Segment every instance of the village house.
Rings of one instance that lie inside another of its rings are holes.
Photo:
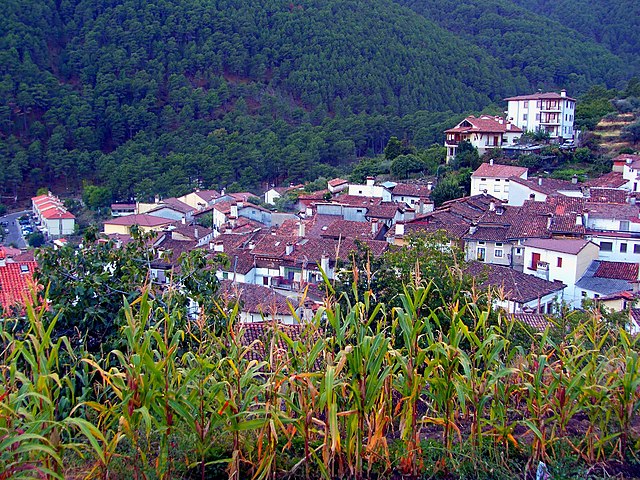
[[[328,181],[328,191],[333,195],[348,189],[350,183],[346,180],[341,178],[336,178]]]
[[[559,281],[566,285],[564,293],[564,299],[575,308],[580,308],[581,294],[576,294],[576,284],[590,266],[592,261],[598,258],[599,246],[589,240],[581,239],[557,238],[542,239],[532,238],[524,241],[524,273],[550,281]]]
[[[131,235],[131,229],[134,225],[138,227],[140,231],[145,233],[153,231],[160,231],[168,228],[175,220],[165,218],[146,214],[134,214],[105,221],[103,225],[103,232],[107,235],[117,234],[124,235]]]
[[[594,260],[581,278],[576,283],[576,293],[580,295],[581,299],[591,299],[601,302],[607,307],[615,311],[625,310],[635,302],[639,284],[639,263],[617,262]]]
[[[40,229],[45,236],[52,239],[68,235],[72,235],[75,231],[75,216],[65,208],[63,204],[58,197],[49,192],[45,195],[42,195],[32,198],[32,212],[36,218],[36,222],[40,224]]]
[[[131,215],[136,213],[136,204],[122,203],[113,203],[110,207],[111,213],[113,217],[117,217]]]
[[[218,191],[214,190],[202,190],[196,189],[195,191],[177,198],[180,201],[188,205],[193,209],[197,211],[200,211],[213,204],[221,195]]]
[[[484,289],[491,288],[494,307],[502,309],[507,313],[521,313],[525,312],[541,314],[553,314],[556,306],[562,299],[565,286],[561,281],[550,281],[525,274],[504,266],[488,265],[477,262],[472,262],[466,272],[479,280],[479,288]]]
[[[471,196],[487,193],[505,202],[509,199],[511,179],[516,178],[527,179],[528,169],[523,167],[505,165],[497,164],[492,160],[488,163],[483,163],[471,174]]]
[[[370,176],[366,178],[366,182],[364,185],[358,184],[350,184],[348,187],[348,195],[355,196],[373,198],[380,198],[384,201],[392,201],[392,195],[388,188],[381,185],[376,185],[374,177]]]
[[[539,177],[535,178],[525,178],[514,176],[509,179],[508,196],[508,205],[519,206],[523,205],[526,200],[533,200],[539,202],[544,202],[549,196],[556,195],[562,195],[570,197],[583,197],[583,192],[582,187],[578,182],[577,176],[573,177],[572,181],[568,181],[556,179]]]
[[[522,130],[531,132],[542,131],[548,133],[552,139],[571,140],[574,136],[574,127],[576,100],[567,96],[564,89],[559,94],[554,92],[530,94],[506,98],[507,106],[507,119]]]
[[[23,314],[27,298],[29,297],[32,288],[35,288],[33,275],[37,267],[36,261],[31,260],[27,261],[17,260],[8,257],[7,251],[0,245],[0,316],[19,315]]]
[[[399,183],[392,187],[391,192],[391,201],[396,202],[401,202],[414,209],[417,214],[425,214],[434,210],[434,204],[430,199],[430,195],[432,188],[431,182],[427,185],[407,184]]]
[[[446,158],[447,163],[456,156],[458,146],[462,141],[466,141],[470,142],[472,146],[476,148],[481,156],[488,151],[497,148],[502,148],[509,145],[514,145],[516,141],[523,133],[522,129],[498,116],[483,115],[477,118],[473,115],[464,119],[454,127],[445,131],[446,139],[445,138]]]
[[[291,191],[302,190],[303,186],[302,184],[295,185],[291,184],[287,187],[273,187],[266,191],[264,195],[264,201],[266,204],[275,205],[275,200],[281,197],[287,193]]]

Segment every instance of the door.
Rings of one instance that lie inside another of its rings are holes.
[[[537,270],[537,265],[540,260],[541,255],[538,253],[533,253],[532,256],[532,263],[530,268],[533,270]]]

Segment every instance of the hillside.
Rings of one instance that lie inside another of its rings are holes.
[[[575,94],[585,91],[589,85],[601,83],[611,87],[619,85],[621,81],[629,77],[628,67],[604,45],[599,45],[596,40],[567,27],[567,23],[537,13],[539,9],[531,8],[531,11],[514,4],[512,0],[395,0],[400,4],[411,8],[421,15],[496,58],[502,68],[514,75],[520,74],[526,77],[533,89],[551,89],[561,85]]]
[[[246,0],[195,0],[152,2],[129,0],[97,2],[82,0],[57,1],[9,0],[0,21],[0,143],[0,194],[27,196],[43,185],[76,192],[85,181],[107,185],[116,200],[180,194],[196,186],[253,189],[261,185],[334,175],[358,157],[379,154],[391,135],[412,140],[418,147],[441,141],[441,131],[455,122],[456,115],[495,106],[503,97],[541,87],[566,87],[576,94],[595,83],[617,82],[627,74],[620,59],[550,20],[548,34],[576,46],[563,54],[552,50],[553,62],[536,62],[521,35],[506,36],[503,45],[468,40],[475,34],[435,23],[441,18],[419,14],[390,0],[307,1],[296,3],[268,0],[257,4]],[[493,26],[500,16],[511,18],[510,10],[478,14]],[[500,36],[500,28],[490,35],[477,31],[478,39]],[[516,16],[510,20],[515,30],[526,18]],[[432,8],[449,8],[445,2]]]
[[[543,14],[577,31],[599,43],[626,60],[637,73],[640,69],[640,3],[634,0],[618,0],[614,1],[602,0],[514,0],[514,2],[536,14]]]

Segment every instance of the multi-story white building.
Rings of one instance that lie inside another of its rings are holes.
[[[490,162],[481,164],[471,176],[471,196],[487,193],[505,202],[509,200],[509,192],[511,180],[513,177],[527,180],[528,169],[524,167],[496,164],[491,159]]]
[[[507,104],[507,120],[525,131],[543,131],[549,133],[552,138],[569,140],[574,138],[574,127],[576,100],[567,96],[564,89],[559,94],[554,92],[532,94],[506,98]]]
[[[482,155],[489,150],[515,144],[516,140],[522,135],[523,131],[514,124],[504,120],[502,117],[496,117],[487,115],[483,115],[478,118],[472,115],[468,117],[451,129],[445,131],[446,162],[448,162],[456,156],[458,145],[463,141],[468,141],[477,149],[479,154]]]

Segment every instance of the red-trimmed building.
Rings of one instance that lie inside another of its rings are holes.
[[[15,262],[8,258],[5,250],[0,246],[0,317],[4,318],[18,312],[23,312],[26,300],[33,285],[34,285],[33,274],[37,266],[36,261],[21,261]]]
[[[456,156],[458,145],[463,141],[469,141],[473,146],[477,148],[479,154],[482,155],[489,150],[515,144],[515,142],[523,133],[522,129],[498,116],[493,116],[483,115],[477,118],[473,115],[466,118],[454,127],[445,131],[446,160],[448,162]]]
[[[60,237],[73,234],[75,230],[75,216],[66,209],[58,197],[49,192],[45,195],[42,195],[32,198],[32,209],[34,214],[39,221],[41,225],[40,229],[50,238],[60,238]]]

